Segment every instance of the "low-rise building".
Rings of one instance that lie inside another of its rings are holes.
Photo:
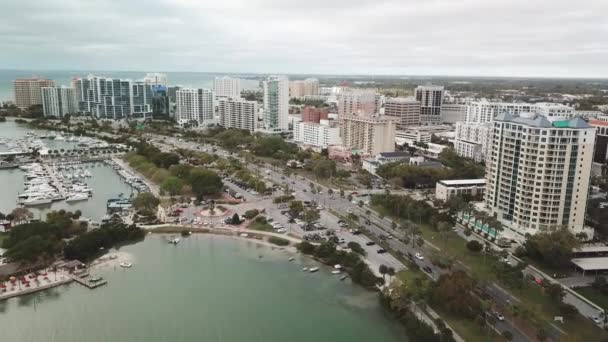
[[[466,179],[464,180],[442,180],[436,183],[436,198],[441,200],[446,201],[453,196],[459,196],[467,199],[475,199],[473,198],[481,199],[485,191],[486,181],[485,179]]]
[[[375,158],[364,159],[362,162],[362,168],[372,174],[376,175],[377,170],[380,166],[388,163],[399,162],[407,162],[411,156],[409,153],[398,151],[392,152],[382,153],[378,154]]]

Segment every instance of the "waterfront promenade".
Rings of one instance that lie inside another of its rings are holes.
[[[24,295],[36,292],[41,291],[72,282],[73,280],[66,272],[60,271],[49,273],[45,276],[43,275],[39,275],[32,279],[29,274],[25,278],[25,282],[23,279],[11,278],[13,279],[0,284],[1,291],[0,296],[0,300],[5,300],[10,298]]]

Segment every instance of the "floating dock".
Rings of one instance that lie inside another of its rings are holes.
[[[105,279],[98,281],[94,282],[89,279],[85,278],[75,275],[72,274],[71,277],[74,281],[90,289],[94,289],[101,286],[105,285],[108,283]]]

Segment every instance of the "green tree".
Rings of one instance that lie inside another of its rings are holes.
[[[137,195],[133,201],[133,205],[136,209],[141,211],[149,215],[153,214],[160,202],[158,198],[155,197],[152,193],[148,192],[142,192]]]
[[[184,183],[181,179],[175,176],[170,176],[163,181],[161,185],[161,190],[165,191],[165,192],[169,193],[170,196],[174,196],[178,195],[181,191],[183,187]]]
[[[304,206],[302,202],[300,201],[291,201],[289,205],[289,213],[292,218],[297,218],[304,210]]]
[[[384,280],[385,280],[385,276],[388,272],[388,267],[386,265],[382,264],[379,267],[379,273],[382,275],[383,279]]]
[[[302,220],[305,222],[307,227],[310,227],[312,223],[313,223],[320,219],[320,213],[318,209],[314,208],[309,208],[304,211],[302,216]]]
[[[210,170],[198,168],[196,168],[191,171],[190,177],[191,187],[193,192],[199,200],[205,196],[215,194],[222,190],[223,184],[220,177],[214,172]]]

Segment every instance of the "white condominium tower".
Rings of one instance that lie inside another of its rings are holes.
[[[491,142],[486,163],[486,178],[487,182],[485,203],[490,212],[513,231],[523,236],[527,234],[533,235],[539,232],[565,228],[576,234],[583,230],[595,138],[595,129],[579,118],[550,121],[543,115],[524,113],[518,116],[504,113],[496,116],[492,125]]]
[[[264,123],[264,130],[268,132],[279,132],[288,130],[289,90],[289,82],[287,77],[283,76],[269,76],[263,83]]]
[[[241,98],[241,84],[239,78],[233,78],[225,76],[220,78],[216,77],[214,80],[214,92],[216,97]]]
[[[496,115],[504,113],[508,113],[516,115],[533,111],[533,104],[524,103],[492,102],[487,100],[482,100],[478,101],[473,101],[468,104],[465,122],[484,123],[491,122]]]
[[[415,90],[415,99],[420,102],[420,118],[422,124],[439,124],[441,121],[441,110],[444,94],[444,86],[425,85],[423,86],[418,86]]]
[[[69,87],[45,87],[41,88],[41,92],[43,111],[45,117],[54,117],[61,118],[68,114],[73,114],[78,113],[78,108],[73,88]]]
[[[249,101],[238,98],[237,99],[231,98],[219,98],[218,103],[219,125],[225,128],[233,128],[247,130],[253,133],[257,128],[257,121],[258,105],[256,101]]]
[[[211,90],[205,89],[182,88],[176,91],[176,120],[181,125],[188,125],[201,127],[205,127],[213,122],[213,94]]]

